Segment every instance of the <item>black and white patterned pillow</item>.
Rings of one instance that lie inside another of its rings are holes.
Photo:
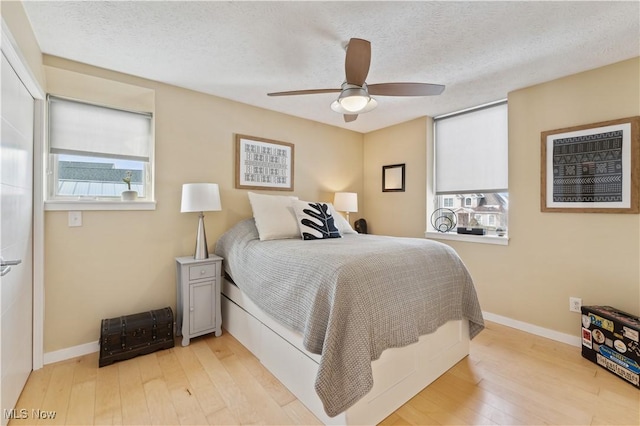
[[[341,234],[336,226],[328,204],[327,203],[300,201],[297,200],[292,202],[293,209],[296,215],[301,235],[304,240],[309,240],[333,238],[340,238]]]

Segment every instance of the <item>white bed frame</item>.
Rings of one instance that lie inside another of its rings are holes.
[[[469,352],[468,320],[450,321],[431,334],[422,336],[418,342],[402,348],[386,349],[380,358],[372,362],[374,385],[369,393],[346,411],[335,417],[328,417],[314,388],[320,357],[303,349],[301,334],[279,324],[260,309],[235,285],[224,279],[222,289],[222,305],[223,327],[253,353],[270,372],[276,377],[324,424],[331,425],[377,424],[466,356]]]

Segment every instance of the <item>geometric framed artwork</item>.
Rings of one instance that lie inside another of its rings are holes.
[[[382,167],[382,192],[405,192],[405,164],[396,164],[394,165],[388,165]]]
[[[640,173],[640,116],[621,119],[542,132],[541,137],[541,211],[546,212],[628,213],[640,213],[639,185]]]
[[[235,187],[242,189],[257,189],[291,191],[294,189],[294,145],[289,143],[243,135],[236,134],[236,156]]]

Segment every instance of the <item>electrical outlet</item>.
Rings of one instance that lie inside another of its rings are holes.
[[[68,226],[71,227],[78,227],[82,226],[82,212],[80,211],[69,211],[68,214]]]
[[[580,313],[581,311],[582,303],[582,299],[577,297],[570,297],[569,302],[569,310],[572,312],[576,312]]]

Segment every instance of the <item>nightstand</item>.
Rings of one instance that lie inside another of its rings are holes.
[[[215,255],[209,255],[208,259],[196,260],[192,257],[176,257],[177,277],[177,296],[176,335],[182,335],[182,346],[187,346],[191,338],[205,334],[215,332],[215,336],[221,336],[221,313],[220,306],[222,258]]]

